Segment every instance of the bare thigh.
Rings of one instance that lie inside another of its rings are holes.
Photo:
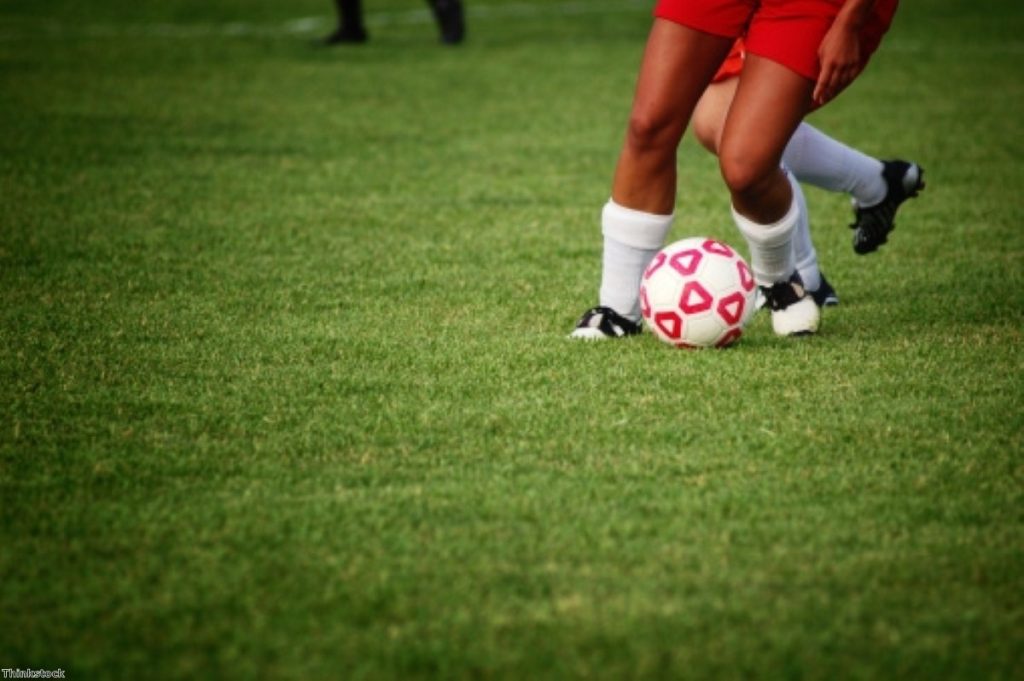
[[[698,100],[731,47],[732,40],[704,33],[661,19],[655,19],[647,44],[638,80],[626,138],[616,171],[612,195],[619,204],[635,209],[664,214],[671,212],[674,206],[676,177],[675,168],[676,150]]]
[[[783,152],[791,136],[810,108],[813,82],[773,61],[748,54],[731,107],[726,118],[719,149],[720,168],[732,195],[734,205],[741,214],[761,223],[770,223],[780,218],[787,212],[792,196],[788,183],[779,169]]]

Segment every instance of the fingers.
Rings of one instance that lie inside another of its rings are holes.
[[[824,37],[818,51],[821,68],[812,96],[815,104],[819,106],[832,99],[856,78],[863,66],[860,51],[859,39],[856,32],[834,25]]]
[[[822,67],[812,95],[815,105],[820,106],[833,99],[859,75],[861,68],[858,64],[842,65],[827,64]]]
[[[813,92],[812,97],[814,104],[821,106],[831,98],[828,94],[831,85],[833,70],[829,67],[823,67],[820,73]]]

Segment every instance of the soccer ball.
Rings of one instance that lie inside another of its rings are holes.
[[[672,243],[658,252],[642,276],[640,292],[641,312],[648,327],[664,342],[684,348],[725,347],[737,341],[753,313],[756,286],[749,266],[735,250],[723,242],[703,237],[692,237]]]

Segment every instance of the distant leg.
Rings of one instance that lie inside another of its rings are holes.
[[[368,36],[363,21],[361,0],[335,0],[338,19],[338,28],[324,40],[329,45],[346,44],[357,44],[367,42]]]
[[[460,0],[427,0],[433,12],[439,28],[442,42],[449,45],[455,45],[463,42],[465,35],[465,26],[463,6]]]

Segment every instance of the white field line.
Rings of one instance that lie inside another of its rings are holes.
[[[76,36],[98,38],[132,37],[184,39],[211,37],[297,35],[313,34],[329,30],[335,23],[335,16],[310,16],[291,19],[279,24],[259,24],[248,22],[232,22],[220,24],[189,24],[153,23],[120,25],[102,24],[75,25],[52,22],[33,27],[0,29],[0,40],[27,39],[43,36],[60,38]],[[539,18],[590,14],[650,11],[654,0],[566,0],[561,2],[539,3],[511,2],[498,5],[472,6],[472,0],[466,0],[467,23],[499,21],[511,18]],[[366,12],[366,23],[370,26],[405,25],[433,23],[433,17],[427,8],[388,12]]]

